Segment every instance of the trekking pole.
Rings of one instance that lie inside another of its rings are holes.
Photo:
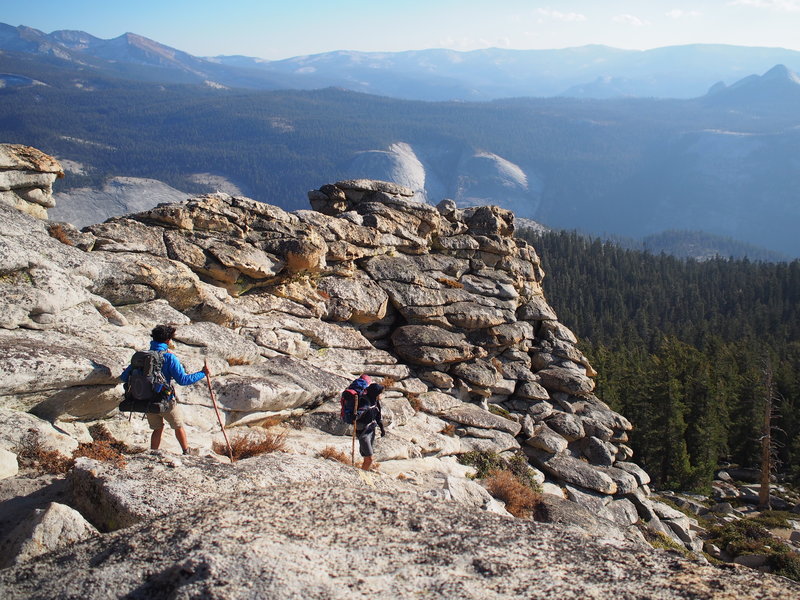
[[[204,359],[204,363],[206,371],[206,378],[210,395],[211,397],[215,412],[219,422],[227,447],[230,460],[232,464],[234,461],[232,450],[225,428],[222,422],[221,415],[219,411],[211,383],[210,374],[208,371],[207,359]]]
[[[352,425],[353,429],[352,435],[351,458],[351,463],[355,468],[355,445],[357,425],[357,414],[359,398],[358,393],[356,395],[354,406],[354,420]]]

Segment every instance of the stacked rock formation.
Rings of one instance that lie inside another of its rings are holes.
[[[215,193],[77,230],[68,226],[35,220],[0,202],[0,249],[5,257],[0,276],[0,347],[7,358],[0,366],[0,412],[20,425],[1,434],[0,447],[13,452],[21,432],[32,426],[43,443],[67,447],[86,437],[86,424],[102,419],[117,433],[133,426],[115,412],[120,392],[117,378],[134,350],[147,346],[148,331],[157,321],[179,324],[177,353],[188,366],[210,362],[217,396],[229,426],[255,424],[277,415],[301,417],[308,436],[300,446],[329,445],[344,430],[338,419],[338,394],[353,376],[365,372],[384,381],[387,388],[385,406],[390,433],[377,444],[377,459],[387,466],[472,452],[524,452],[549,490],[625,527],[639,521],[697,550],[689,519],[650,498],[647,474],[633,462],[626,441],[631,424],[593,394],[595,372],[542,294],[542,270],[534,248],[514,236],[514,214],[496,207],[457,208],[451,200],[432,206],[411,200],[412,191],[390,183],[356,179],[325,186],[309,194],[313,209],[292,213],[247,199]],[[206,391],[197,386],[182,390],[192,439],[213,431],[216,422]]]
[[[0,149],[0,200],[36,217],[47,218],[47,209],[56,206],[52,194],[52,184],[56,179],[65,175],[58,161],[36,149],[23,145],[1,144]]]

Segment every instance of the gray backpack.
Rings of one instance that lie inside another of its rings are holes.
[[[131,359],[129,377],[124,387],[125,391],[124,399],[119,406],[119,410],[123,412],[159,413],[168,412],[174,404],[174,397],[171,387],[167,385],[162,372],[164,360],[164,351],[137,351]]]

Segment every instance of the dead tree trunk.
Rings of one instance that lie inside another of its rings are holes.
[[[772,451],[771,428],[773,393],[772,372],[771,367],[768,363],[765,369],[765,390],[764,415],[761,443],[761,465],[759,499],[759,510],[770,510],[770,491],[771,457]]]

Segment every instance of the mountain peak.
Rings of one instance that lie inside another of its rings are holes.
[[[715,103],[731,104],[747,106],[751,109],[757,108],[773,110],[779,105],[792,110],[800,96],[800,76],[782,64],[777,64],[762,75],[750,75],[725,88],[721,82],[713,86],[706,95],[707,98],[713,98]]]
[[[778,64],[765,73],[761,78],[763,81],[767,81],[771,80],[776,81],[790,81],[796,84],[800,85],[800,78],[797,73],[791,70],[783,64]]]

